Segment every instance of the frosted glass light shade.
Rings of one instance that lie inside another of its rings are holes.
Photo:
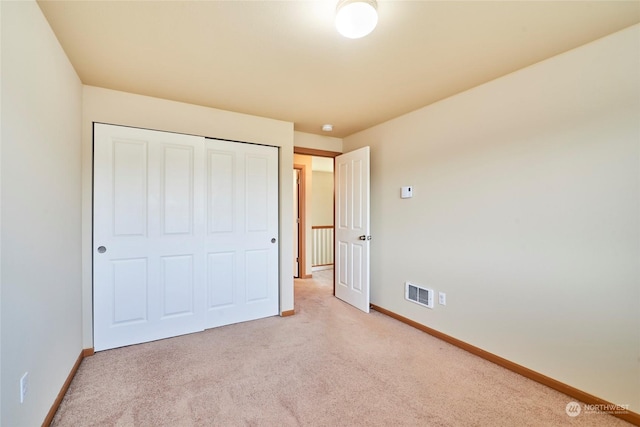
[[[375,0],[342,0],[338,3],[335,21],[336,28],[340,34],[348,38],[354,39],[364,37],[373,31],[377,24],[378,18],[376,7],[377,5]]]

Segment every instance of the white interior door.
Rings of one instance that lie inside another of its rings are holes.
[[[365,312],[369,313],[370,297],[369,263],[370,241],[370,196],[370,150],[368,146],[336,157],[335,162],[335,194],[336,198],[335,207],[335,296]]]
[[[299,233],[300,225],[299,193],[300,189],[299,176],[300,170],[294,168],[293,173],[293,219],[294,217],[293,226],[293,278],[299,278],[299,241],[300,237]]]
[[[278,148],[207,139],[205,148],[206,164],[207,197],[205,250],[207,258],[207,328],[261,318],[278,314],[279,305],[278,284],[279,277],[278,264],[279,249],[278,234]]]
[[[101,350],[160,339],[214,327],[278,314],[278,148],[208,139],[186,135],[107,125],[95,124],[94,133],[94,349]]]
[[[204,199],[202,166],[203,138],[131,128],[96,124],[94,130],[94,349],[100,350],[159,339],[202,330],[204,323],[204,257],[202,236]]]

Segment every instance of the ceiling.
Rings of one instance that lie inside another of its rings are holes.
[[[38,0],[39,5],[83,83],[90,85],[293,122],[297,131],[343,137],[419,108],[640,22],[640,1],[406,1],[378,0],[379,24],[372,34],[361,39],[345,39],[334,30],[333,21],[337,0],[294,1],[78,1]],[[334,124],[334,132],[324,134],[320,127],[325,123]]]

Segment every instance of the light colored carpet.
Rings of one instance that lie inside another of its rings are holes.
[[[84,360],[52,423],[56,426],[444,426],[622,426],[628,423],[605,414],[583,414],[571,419],[565,412],[569,397],[504,369],[379,313],[365,314],[333,297],[330,271],[314,272],[314,279],[295,281],[295,315],[287,318],[275,317],[213,329],[200,333],[98,353]]]

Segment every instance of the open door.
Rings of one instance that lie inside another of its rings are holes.
[[[300,278],[299,258],[300,252],[299,253],[300,243],[300,202],[299,198],[300,188],[300,181],[299,177],[300,173],[300,169],[293,169],[293,194],[294,198],[293,203],[293,219],[294,217],[293,226],[293,278]]]
[[[370,179],[370,147],[365,147],[336,157],[335,162],[335,279],[335,296],[365,312],[369,313],[370,297],[369,258],[370,254]]]

